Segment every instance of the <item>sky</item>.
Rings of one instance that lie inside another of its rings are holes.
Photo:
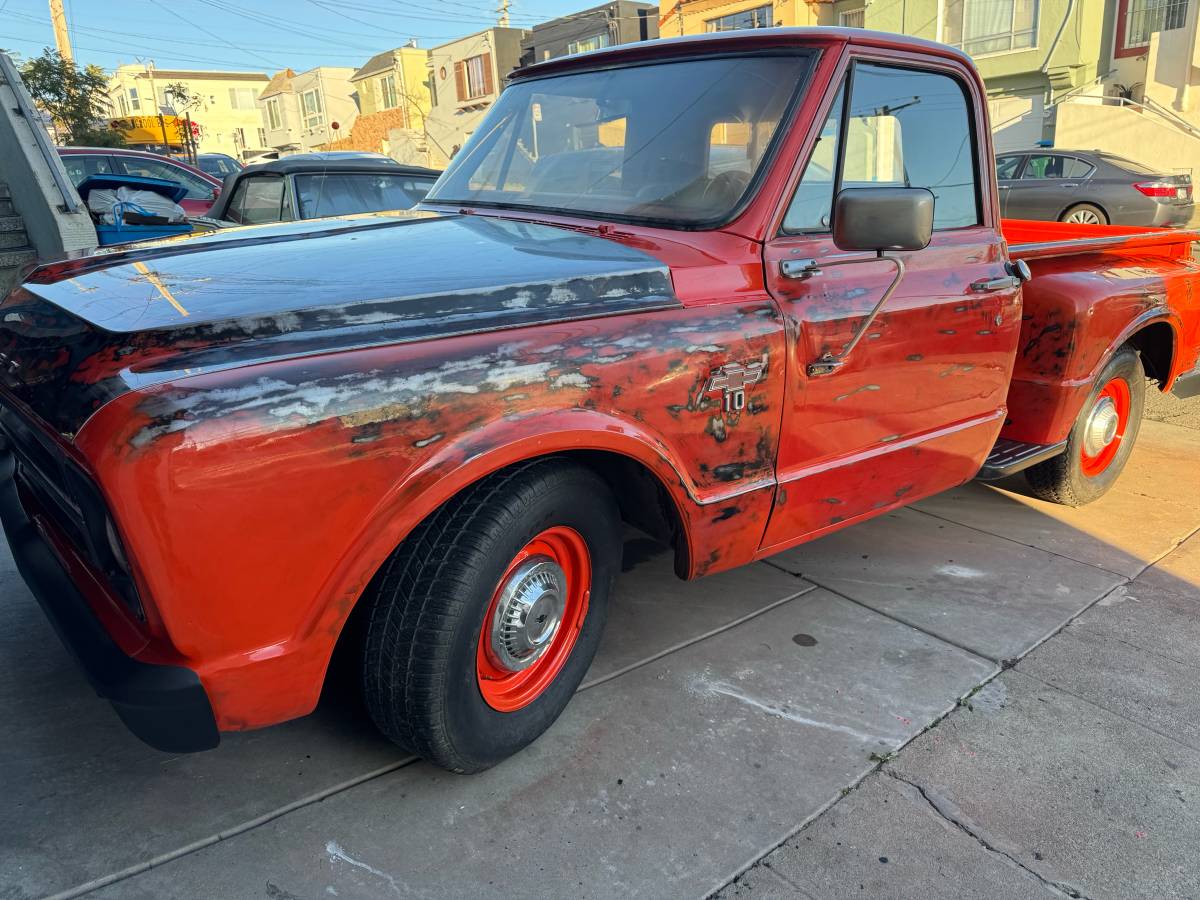
[[[430,47],[496,24],[498,0],[420,0],[416,3],[393,0],[64,0],[75,58],[81,66],[94,63],[109,71],[119,64],[153,60],[158,68],[275,71],[288,67],[300,71],[319,65],[360,67],[372,55],[416,39],[418,46]],[[0,0],[0,48],[30,59],[54,43],[47,0]],[[525,27],[593,5],[600,0],[512,0],[510,16],[513,27]]]

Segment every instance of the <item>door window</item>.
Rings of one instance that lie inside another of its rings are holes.
[[[67,173],[73,184],[77,186],[87,177],[94,174],[107,174],[112,172],[109,156],[85,154],[76,155],[62,156],[63,163]]]
[[[1031,156],[1022,175],[1022,180],[1029,179],[1081,179],[1090,174],[1094,167],[1076,158],[1049,154]]]
[[[934,229],[972,226],[980,222],[973,135],[967,97],[961,84],[949,75],[867,63],[855,65],[848,111],[840,117],[841,167],[833,183],[840,188],[875,186],[919,187],[929,189],[935,196]],[[829,158],[818,158],[818,153],[837,156],[821,146],[836,148],[836,142],[828,138],[820,142],[809,163],[818,167],[806,173],[784,223],[787,230],[816,230],[815,222],[823,223],[819,230],[827,231],[833,188],[826,189],[820,173]],[[822,137],[831,130],[833,118],[840,114],[836,104]]]
[[[163,161],[133,157],[121,157],[120,160],[126,174],[141,177],[164,179],[179,183],[187,189],[187,199],[212,199],[214,194],[214,186],[208,182],[185,169]]]
[[[278,176],[261,176],[240,179],[225,213],[225,219],[240,224],[265,224],[292,220],[291,212],[286,202],[285,179]]]
[[[1016,174],[1019,169],[1022,157],[1019,155],[999,157],[996,162],[997,180],[1010,180],[1016,178]]]

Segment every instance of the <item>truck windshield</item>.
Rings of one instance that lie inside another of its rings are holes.
[[[522,207],[678,224],[695,224],[725,219],[738,205],[763,162],[791,100],[806,79],[810,57],[795,53],[775,56],[719,57],[585,72],[516,82],[503,92],[496,105],[455,158],[428,198],[431,202],[489,206]]]

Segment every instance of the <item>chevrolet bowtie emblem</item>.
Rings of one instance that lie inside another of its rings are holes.
[[[761,359],[746,363],[726,363],[713,371],[705,389],[706,394],[719,390],[724,392],[724,410],[731,412],[741,411],[746,405],[745,389],[761,380],[766,370],[768,356],[764,353]]]

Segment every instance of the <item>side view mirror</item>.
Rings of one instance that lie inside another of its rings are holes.
[[[922,250],[929,244],[932,236],[935,197],[929,189],[898,187],[844,188],[835,198],[833,210],[833,242],[839,249],[847,251],[869,251]]]

